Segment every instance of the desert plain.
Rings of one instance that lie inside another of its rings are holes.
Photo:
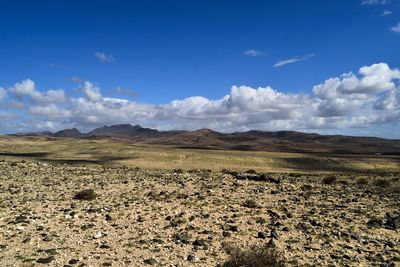
[[[0,266],[239,266],[241,256],[261,258],[253,248],[260,247],[276,251],[285,266],[400,266],[400,157],[395,155],[363,154],[340,154],[193,149],[110,140],[93,140],[61,138],[1,136],[0,142]]]

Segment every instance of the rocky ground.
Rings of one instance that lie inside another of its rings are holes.
[[[399,174],[374,175],[370,174],[315,175],[311,174],[266,174],[196,171],[155,171],[118,167],[54,165],[40,163],[1,161],[0,169],[0,266],[174,266],[220,266],[229,258],[223,249],[227,244],[245,248],[255,244],[274,246],[282,252],[289,266],[400,266],[400,205]]]

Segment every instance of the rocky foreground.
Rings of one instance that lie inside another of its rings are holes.
[[[399,174],[387,174],[378,176],[370,174],[317,175],[297,174],[272,174],[260,175],[253,172],[239,174],[227,171],[219,173],[204,171],[155,171],[118,167],[54,165],[35,163],[2,161],[0,167],[0,266],[214,266],[223,265],[229,257],[223,248],[229,245],[245,249],[253,245],[267,245],[282,252],[288,266],[400,266],[400,205]]]

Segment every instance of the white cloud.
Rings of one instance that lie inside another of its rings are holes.
[[[290,64],[296,63],[298,62],[307,60],[312,57],[316,55],[313,54],[309,54],[301,57],[296,57],[280,61],[275,64],[274,63],[274,67],[281,67],[285,65]]]
[[[81,91],[83,92],[87,99],[92,100],[90,101],[96,102],[100,101],[102,98],[102,96],[100,92],[100,88],[96,86],[90,82],[89,81],[85,81],[81,87]]]
[[[34,82],[30,79],[26,79],[19,83],[14,84],[14,86],[8,89],[17,99],[21,100],[26,97],[35,103],[45,104],[60,103],[64,102],[66,99],[65,93],[62,89],[53,90],[49,90],[43,93],[37,90]]]
[[[0,87],[0,101],[6,98],[7,96],[7,90],[2,87]]]
[[[243,55],[247,56],[256,57],[264,56],[268,55],[264,52],[259,50],[253,49],[249,49],[251,50],[248,50],[244,52],[243,51]]]
[[[109,62],[113,62],[114,60],[113,56],[112,55],[108,55],[103,52],[98,52],[98,51],[94,53],[94,55],[100,62],[104,63]]]
[[[44,117],[57,119],[60,118],[65,118],[63,119],[70,117],[72,112],[70,110],[66,110],[57,106],[53,104],[52,104],[48,106],[34,106],[29,108],[29,113],[33,115],[46,116]]]
[[[341,78],[331,78],[327,80],[322,84],[314,86],[313,91],[320,99],[332,99],[344,94],[352,94],[353,99],[354,97],[361,98],[370,93],[377,93],[389,90],[392,90],[396,88],[395,80],[400,79],[400,71],[397,69],[392,69],[385,63],[378,63],[370,66],[366,66],[359,69],[359,73],[362,78],[359,78],[352,73],[347,73],[341,76]]]
[[[103,97],[99,87],[88,81],[84,82],[79,89],[81,96],[67,98],[64,102],[44,103],[32,101],[26,103],[21,112],[26,112],[32,122],[36,124],[41,121],[52,122],[54,127],[60,128],[74,126],[88,130],[98,126],[122,123],[138,124],[149,127],[155,127],[159,129],[196,129],[206,127],[221,131],[240,131],[252,129],[271,130],[292,130],[311,131],[317,129],[324,132],[328,129],[343,129],[367,127],[378,125],[400,124],[400,70],[389,67],[385,62],[359,68],[357,73],[350,72],[334,77],[314,86],[311,94],[287,93],[268,87],[253,88],[248,86],[233,86],[228,94],[218,99],[211,99],[201,96],[194,96],[182,99],[178,99],[162,105],[141,103],[126,99]],[[11,87],[14,98],[6,99],[10,103],[19,97],[35,95],[36,90],[33,81],[26,80]],[[57,93],[50,90],[40,95],[57,100]]]
[[[385,5],[387,2],[387,0],[363,0],[361,3],[361,5]]]
[[[400,33],[400,21],[398,24],[390,28],[391,30],[392,31],[396,33]]]
[[[380,15],[381,16],[387,16],[392,14],[392,11],[388,10],[384,10]]]

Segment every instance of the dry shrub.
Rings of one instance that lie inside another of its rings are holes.
[[[357,181],[357,185],[368,185],[368,180],[365,178],[359,178]]]
[[[338,177],[331,175],[333,176],[327,176],[322,179],[322,183],[325,184],[332,184],[336,182],[337,178]]]
[[[380,187],[389,187],[390,185],[390,181],[386,179],[376,179],[378,180],[374,181],[374,185]]]
[[[73,198],[73,199],[80,200],[94,200],[96,197],[96,193],[95,195],[94,190],[90,189],[86,189],[79,192],[77,192]]]
[[[225,252],[229,255],[229,259],[223,263],[222,267],[282,267],[286,266],[285,261],[282,254],[274,247],[270,247],[266,245],[261,246],[259,245],[254,245],[249,247],[245,249],[242,249],[236,246],[232,246],[228,244],[223,244]]]
[[[259,206],[255,200],[251,199],[247,199],[247,200],[243,202],[243,206],[249,208],[258,208]]]

